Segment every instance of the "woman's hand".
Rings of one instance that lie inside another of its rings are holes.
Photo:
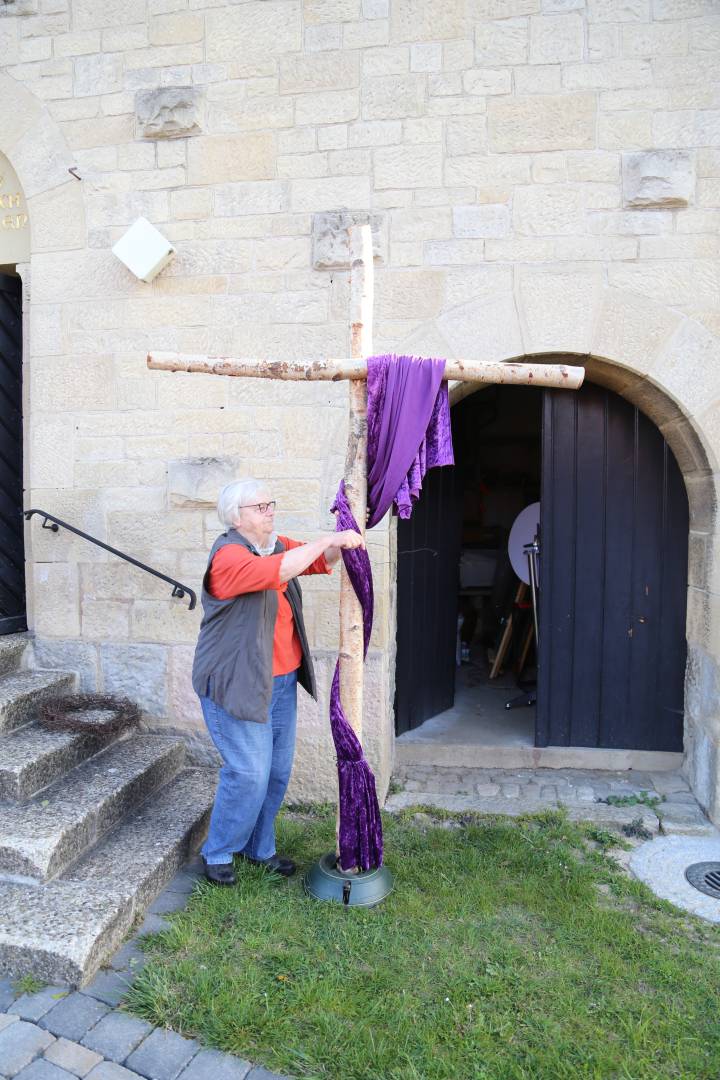
[[[348,529],[334,534],[332,538],[332,546],[337,548],[346,550],[360,548],[365,549],[365,543],[361,534],[352,529]]]

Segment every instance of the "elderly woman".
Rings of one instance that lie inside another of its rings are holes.
[[[364,547],[361,535],[351,530],[330,534],[306,544],[274,533],[275,502],[264,484],[250,478],[229,484],[220,493],[217,513],[225,529],[211,549],[202,592],[203,617],[193,664],[193,687],[199,696],[208,731],[223,760],[208,836],[202,850],[206,878],[217,885],[234,885],[233,856],[237,855],[289,877],[295,870],[294,862],[276,853],[274,823],[288,784],[294,755],[296,720],[296,688],[298,682],[315,698],[315,677],[302,615],[302,599],[298,575],[330,572],[342,549]]]

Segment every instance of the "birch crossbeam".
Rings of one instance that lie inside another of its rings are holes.
[[[147,355],[148,368],[156,370],[205,373],[229,376],[275,379],[291,381],[323,381],[364,380],[367,376],[367,364],[364,358],[333,358],[308,362],[216,357],[155,351]],[[547,388],[576,389],[582,384],[585,372],[583,367],[553,364],[477,361],[453,359],[446,361],[444,380],[500,384],[533,385]]]

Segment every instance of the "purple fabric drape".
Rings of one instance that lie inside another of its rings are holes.
[[[387,355],[368,358],[368,528],[378,523],[394,502],[399,516],[408,519],[422,486],[422,480],[429,467],[454,464],[447,385],[441,381],[446,361]],[[341,867],[366,870],[382,865],[383,850],[382,829],[374,778],[359,741],[343,713],[340,697],[338,660],[332,684],[330,708],[331,728],[337,755],[339,783],[339,846]],[[366,550],[342,551],[344,564],[363,611],[364,653],[366,657],[373,623],[373,584],[369,557]],[[359,528],[351,512],[342,482],[332,509],[337,512],[336,531]]]

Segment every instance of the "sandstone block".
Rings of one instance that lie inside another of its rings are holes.
[[[691,153],[679,150],[657,150],[644,152],[623,154],[622,163],[623,202],[625,206],[642,207],[684,206],[691,200],[694,188],[694,170]]]
[[[665,344],[658,358],[651,368],[653,378],[671,394],[674,400],[678,402],[685,413],[691,415],[698,413],[711,402],[720,398],[720,340],[699,323],[686,319],[680,324],[674,334]]]
[[[485,154],[487,146],[487,120],[484,115],[457,118],[449,118],[446,123],[446,151],[448,155],[478,155]]]
[[[616,112],[600,115],[598,127],[598,146],[604,150],[614,149],[621,150],[644,147],[652,143],[653,114],[648,111],[631,111],[626,113]]]
[[[27,203],[32,227],[32,249],[36,252],[68,251],[71,247],[84,247],[86,237],[85,218],[85,208],[80,187],[76,180],[69,180],[68,183],[33,196]]]
[[[139,644],[125,644],[105,643],[100,646],[100,664],[103,690],[136,701],[146,713],[159,718],[167,715],[167,649],[160,645],[147,643]]]
[[[649,0],[590,0],[589,9],[589,17],[591,21],[617,23],[615,22],[640,21],[646,23],[650,21],[650,7]]]
[[[552,64],[562,62],[582,60],[584,41],[583,18],[579,13],[534,16],[530,18],[530,48],[529,59],[532,64]]]
[[[561,79],[562,67],[557,64],[530,64],[524,67],[517,67],[514,71],[514,83],[517,95],[559,93],[562,87]]]
[[[81,635],[83,639],[99,641],[118,640],[127,640],[129,636],[129,622],[130,604],[126,602],[105,600],[95,600],[91,598],[84,597],[82,601],[82,624]]]
[[[327,91],[320,93],[306,93],[298,97],[296,101],[296,124],[301,125],[307,125],[329,123],[345,123],[357,119],[359,114],[359,92],[355,90],[343,90],[341,91]]]
[[[346,149],[348,142],[348,126],[339,124],[337,125],[320,128],[317,133],[317,144],[319,150],[333,150]]]
[[[391,219],[391,227],[393,243],[402,242],[421,241],[431,239],[446,239],[450,237],[452,229],[451,220],[451,209],[444,208],[426,208],[400,209],[393,211]]]
[[[591,94],[566,94],[564,95],[530,96],[523,98],[493,100],[488,103],[488,128],[490,149],[498,153],[570,149],[592,149],[595,145],[595,97]]]
[[[391,12],[391,39],[396,42],[438,41],[465,37],[468,28],[465,2],[461,0],[443,0],[443,4],[438,4],[433,0],[394,0]]]
[[[510,234],[510,210],[505,204],[487,204],[482,206],[463,206],[453,208],[453,232],[456,237],[468,238],[504,237]]]
[[[375,152],[375,188],[438,187],[442,185],[442,145],[421,145],[378,148]]]
[[[79,578],[77,565],[65,563],[42,563],[34,562],[33,569],[34,627],[37,634],[50,638],[71,638],[80,634],[79,603]]]
[[[155,139],[178,138],[199,133],[200,127],[201,92],[195,87],[165,87],[157,89],[137,91],[135,102],[136,129],[138,137]]]
[[[391,76],[368,79],[364,83],[362,89],[362,117],[367,120],[379,120],[423,116],[425,111],[425,84],[423,75],[414,74],[399,77]]]
[[[56,124],[45,113],[40,115],[27,129],[24,135],[17,140],[12,150],[12,163],[27,199],[53,188],[66,183],[68,179],[68,169],[73,163],[71,154]],[[15,100],[15,90],[10,100]]]
[[[75,30],[88,30],[115,26],[124,27],[134,24],[142,23],[146,16],[146,0],[108,0],[101,5],[96,4],[95,0],[78,0],[73,9],[73,26]]]
[[[515,190],[513,202],[513,219],[515,230],[518,235],[565,235],[580,234],[584,232],[584,208],[582,192],[579,187],[561,184],[538,184],[531,186],[518,186]]]
[[[202,14],[186,12],[170,12],[172,13],[152,16],[149,21],[149,41],[151,45],[182,44],[202,41],[204,33],[204,22]]]
[[[431,241],[426,243],[424,256],[427,265],[436,266],[465,265],[473,265],[483,261],[484,249],[484,241],[476,239],[459,239],[443,241]]]
[[[74,640],[63,641],[40,637],[37,633],[32,642],[33,665],[43,668],[54,668],[66,671],[74,671],[78,677],[80,690],[90,692],[97,690],[97,647],[88,643]]]
[[[386,258],[386,239],[383,215],[337,211],[314,214],[312,224],[312,265],[316,270],[350,268],[349,234],[348,230],[351,225],[368,223],[372,226],[373,256],[375,262],[384,262]]]
[[[223,487],[234,479],[238,472],[239,462],[233,458],[197,458],[169,462],[168,467],[168,493],[171,505],[184,508],[197,507],[213,508],[216,504],[219,492]]]
[[[511,92],[512,84],[511,69],[495,68],[476,68],[464,72],[462,82],[465,93],[472,95],[484,96],[498,94],[507,94]]]
[[[78,56],[74,62],[74,94],[79,97],[113,93],[122,90],[123,65],[121,57],[113,54],[96,53]]]
[[[654,78],[650,61],[646,59],[614,59],[601,62],[569,64],[563,68],[563,85],[569,90],[606,89],[612,90],[625,87],[639,87],[650,86]]]
[[[280,61],[279,89],[281,93],[299,93],[349,89],[359,85],[359,56],[358,52],[338,51],[328,51],[318,55],[307,56],[301,54],[282,57]]]
[[[364,50],[362,60],[362,71],[364,79],[394,75],[404,75],[409,71],[410,59],[410,51],[408,45],[389,47],[381,47]]]
[[[389,40],[389,26],[387,21],[369,21],[347,22],[342,25],[342,44],[344,49],[359,49],[387,45]]]
[[[271,133],[248,133],[241,136],[210,136],[193,139],[188,145],[188,184],[211,184],[232,181],[257,180],[273,177],[275,168],[275,142]]]
[[[450,345],[452,355],[469,359],[504,360],[521,356],[524,350],[515,302],[510,292],[477,299],[453,308],[437,319],[437,325],[441,333]]]
[[[303,0],[302,6],[305,23],[310,25],[326,23],[347,22],[358,20],[361,14],[361,0]]]
[[[50,488],[71,488],[73,484],[73,443],[74,427],[72,418],[68,415],[58,416],[39,414],[33,418],[30,428],[31,447],[30,468],[31,486]]]
[[[49,357],[34,365],[31,380],[35,408],[51,412],[74,411],[80,409],[110,409],[114,406],[113,363],[112,358],[100,357],[93,359],[82,357]]]
[[[720,288],[720,269],[714,260],[676,260],[672,262],[654,261],[650,263],[624,266],[616,265],[608,269],[609,283],[614,286],[636,292],[671,306],[703,307],[713,311],[717,303],[717,293]]]
[[[367,176],[358,177],[336,177],[312,180],[297,180],[291,182],[291,210],[296,211],[317,211],[334,209],[338,207],[353,209],[363,209],[370,205],[370,182]]]
[[[210,63],[228,61],[236,63],[243,74],[266,73],[274,74],[274,57],[298,51],[302,45],[300,8],[293,0],[254,0],[237,8],[227,7],[209,11],[206,16],[206,60]]]
[[[527,18],[510,18],[505,18],[494,22],[488,21],[477,23],[475,31],[475,61],[479,67],[507,64],[525,64],[527,60],[529,31]]]
[[[681,318],[679,314],[645,297],[615,289],[608,289],[605,293],[597,322],[593,332],[591,347],[593,354],[627,366],[641,372],[647,372],[652,366],[659,351],[675,330]]]
[[[187,601],[175,599],[166,601],[154,600],[136,600],[132,606],[131,617],[131,637],[136,640],[166,643],[194,643],[197,638],[202,613],[199,607],[192,611],[188,610]]]
[[[430,319],[439,314],[443,308],[444,290],[444,275],[441,271],[421,270],[399,271],[389,270],[378,274],[376,279],[377,297],[377,316],[381,319]]]
[[[373,146],[382,146],[396,144],[402,142],[402,123],[398,120],[390,120],[386,121],[372,121],[353,124],[348,128],[348,143],[350,147]]]
[[[342,25],[338,24],[323,24],[306,26],[304,34],[304,47],[306,52],[315,53],[327,50],[336,50],[342,46]]]
[[[287,209],[288,202],[285,184],[273,181],[264,182],[241,182],[222,185],[215,189],[215,213],[220,217],[230,217],[259,214],[270,214]]]
[[[602,281],[600,273],[595,271],[554,272],[532,268],[521,272],[518,290],[518,299],[525,351],[531,353],[549,351],[587,353],[589,349],[598,309],[602,296]]]
[[[440,72],[442,65],[442,45],[433,43],[431,44],[417,44],[411,45],[410,56],[410,67],[412,72]]]

